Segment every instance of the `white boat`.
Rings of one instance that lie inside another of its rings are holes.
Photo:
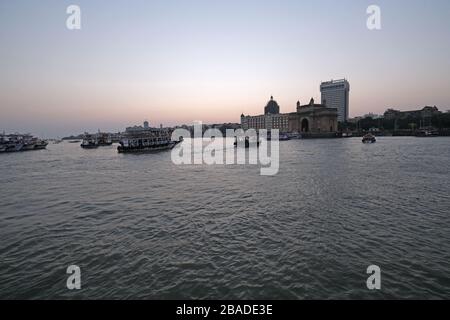
[[[155,152],[160,151],[169,150],[175,147],[181,141],[172,141],[171,137],[171,133],[169,129],[153,128],[148,127],[144,128],[135,130],[128,130],[123,136],[119,143],[120,144],[117,149],[119,153],[138,153]]]
[[[98,140],[96,136],[97,135],[93,135],[86,133],[85,134],[83,140],[80,146],[83,148],[88,149],[98,148],[99,146]]]
[[[4,134],[0,135],[0,152],[8,152],[29,151],[34,150],[45,149],[49,142],[34,137],[30,134],[21,134],[17,133],[13,134],[6,135]]]

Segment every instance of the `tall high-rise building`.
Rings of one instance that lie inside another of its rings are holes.
[[[320,86],[322,104],[330,108],[338,108],[338,121],[343,122],[347,121],[349,117],[349,95],[350,87],[349,82],[345,79],[341,79],[339,80],[333,80],[326,82],[322,82]]]

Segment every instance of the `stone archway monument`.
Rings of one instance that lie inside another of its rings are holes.
[[[318,135],[319,136],[324,134],[328,135],[336,132],[338,126],[337,124],[338,112],[337,108],[330,108],[320,104],[315,104],[313,99],[311,99],[309,104],[305,105],[301,105],[300,102],[297,102],[297,112],[291,113],[289,116],[289,131],[292,132],[307,133],[314,136]]]

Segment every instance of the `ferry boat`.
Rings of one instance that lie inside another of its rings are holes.
[[[135,153],[156,152],[160,151],[169,150],[173,148],[182,141],[181,139],[178,141],[172,141],[171,136],[170,130],[162,128],[152,128],[148,127],[142,128],[138,129],[129,128],[125,133],[119,142],[118,151],[120,153]]]
[[[98,140],[96,136],[88,133],[85,133],[83,139],[83,140],[80,146],[83,148],[88,149],[98,148],[99,146]]]
[[[21,134],[17,133],[15,134],[10,134],[8,135],[4,134],[0,135],[0,152],[10,152],[27,151],[45,149],[49,142],[34,137],[30,134]]]
[[[34,146],[34,150],[39,150],[46,149],[46,148],[48,144],[48,142],[44,140],[38,139],[37,140]]]
[[[370,133],[365,135],[364,134],[362,141],[364,143],[375,143],[376,141],[376,140],[375,136]]]
[[[97,137],[98,145],[101,146],[109,146],[113,144],[112,139],[110,134],[106,133],[98,132]]]

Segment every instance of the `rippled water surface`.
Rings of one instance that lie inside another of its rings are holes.
[[[119,155],[114,146],[84,151],[76,144],[49,145],[48,150],[0,155],[0,298],[135,298],[139,299],[194,298],[269,298],[277,299],[330,298],[450,298],[450,138],[389,138],[385,137],[373,145],[364,145],[357,139],[280,141],[280,170],[277,176],[260,176],[258,166],[175,166],[170,159],[170,152],[141,155]],[[366,268],[372,264],[380,265],[382,272],[382,289],[376,293],[366,288]],[[79,265],[82,275],[82,290],[74,292],[66,288],[66,268],[72,264]]]

